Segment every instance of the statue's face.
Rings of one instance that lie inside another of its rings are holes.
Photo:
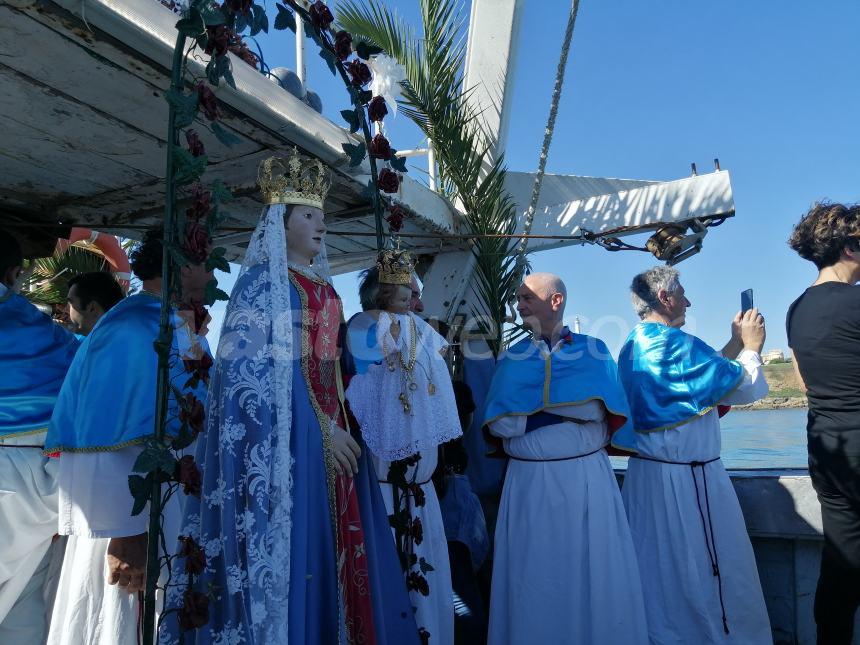
[[[286,229],[288,253],[292,260],[302,263],[309,263],[321,250],[326,230],[323,213],[321,209],[309,206],[297,205],[292,207],[292,209],[286,223]]]

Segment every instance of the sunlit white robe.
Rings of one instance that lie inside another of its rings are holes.
[[[771,631],[752,548],[735,491],[722,462],[718,460],[696,468],[631,458],[622,491],[641,573],[651,643],[655,645],[702,645],[712,643],[750,645],[772,643]],[[683,462],[712,460],[720,455],[720,430],[718,413],[716,409],[673,429],[636,434],[638,454],[663,460]],[[744,380],[735,391],[720,401],[720,405],[738,405],[752,402],[765,396],[768,390],[758,353],[744,350],[737,359],[745,369]],[[724,633],[717,578],[713,574],[705,539],[705,529],[697,500],[696,486],[709,533],[712,525],[729,633]],[[709,524],[705,496],[705,476],[710,510]]]
[[[580,421],[551,424],[526,433],[527,416],[506,416],[491,423],[490,433],[503,438],[505,452],[510,456],[495,533],[495,547],[490,615],[489,641],[490,645],[549,643],[638,645],[648,641],[641,587],[631,537],[613,470],[603,447],[609,442],[604,404],[592,401],[581,405],[553,408],[551,413]],[[548,460],[587,455],[576,459]]]

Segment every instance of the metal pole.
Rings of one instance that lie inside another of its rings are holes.
[[[437,192],[437,182],[436,159],[434,144],[432,140],[428,139],[428,149],[427,147],[428,163],[429,187],[431,191]]]
[[[158,356],[155,422],[154,434],[156,442],[161,442],[164,438],[170,392],[169,385],[169,353],[172,345],[171,302],[173,275],[172,259],[166,248],[176,242],[175,219],[176,188],[173,179],[174,173],[172,148],[179,145],[178,130],[175,125],[175,109],[171,103],[169,114],[165,196],[165,211],[163,227],[164,250],[162,260],[162,280],[161,307],[158,337],[155,341],[154,348]],[[159,472],[154,472],[150,499],[150,510],[147,547],[146,586],[143,604],[143,645],[153,645],[156,641],[156,589],[160,573],[159,540],[161,525],[161,486]],[[171,89],[178,92],[183,90],[182,74],[186,36],[180,32],[175,45],[171,79]]]
[[[303,91],[306,95],[307,90],[305,86],[306,78],[306,74],[304,50],[305,37],[304,24],[303,20],[296,20],[296,29],[295,33],[296,39],[296,73],[303,86]]]

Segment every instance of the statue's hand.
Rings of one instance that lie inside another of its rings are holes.
[[[146,578],[147,534],[143,533],[135,536],[111,538],[108,547],[106,557],[108,568],[108,584],[116,585],[121,589],[129,593],[134,593],[145,590]]]
[[[358,459],[361,454],[360,448],[356,441],[352,438],[348,432],[333,423],[332,428],[332,450],[336,463],[339,474],[353,475],[358,473]]]

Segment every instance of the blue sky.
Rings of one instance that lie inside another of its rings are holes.
[[[714,156],[731,172],[737,215],[707,235],[703,252],[678,266],[692,305],[687,328],[717,347],[726,342],[741,290],[751,287],[768,323],[767,348],[786,348],[784,317],[789,303],[816,278],[814,267],[796,256],[785,243],[793,225],[815,200],[860,201],[860,160],[857,156],[860,52],[856,46],[856,30],[860,23],[860,4],[852,0],[761,2],[734,0],[706,3],[665,0],[653,4],[635,0],[582,0],[547,172],[669,181],[689,175],[691,161],[703,172],[711,171]],[[511,132],[506,157],[510,170],[535,171],[569,5],[566,0],[526,1],[516,66]],[[533,269],[558,273],[569,287],[568,317],[580,316],[584,332],[600,336],[616,348],[635,321],[626,292],[631,276],[656,262],[644,253],[610,253],[598,248],[572,247],[533,255]],[[336,122],[349,101],[343,88],[336,83],[308,41],[308,86],[322,96],[325,113]],[[259,40],[269,65],[294,67],[293,35],[277,31]],[[388,125],[393,146],[403,149],[421,145],[420,134],[402,115]],[[348,314],[358,308],[354,275],[334,280]],[[399,0],[394,4],[403,17],[418,24],[417,0]]]

